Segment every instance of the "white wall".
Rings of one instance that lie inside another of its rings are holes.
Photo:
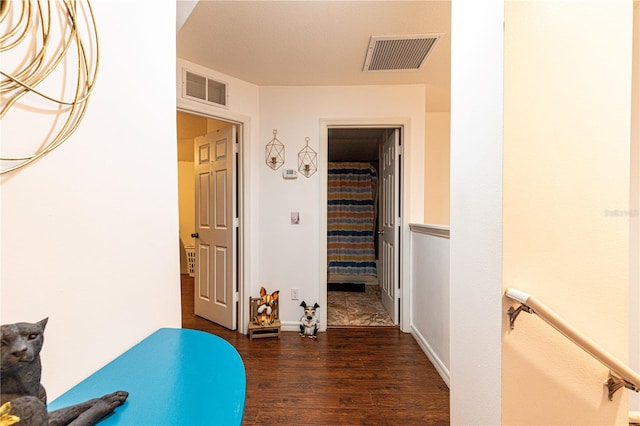
[[[425,175],[424,189],[425,195],[425,207],[424,223],[429,224],[449,225],[450,221],[450,112],[427,112],[426,120],[425,163],[424,161]]]
[[[453,0],[452,5],[451,159],[451,273],[450,277],[451,325],[450,367],[451,371],[451,425],[496,425],[501,423],[501,326],[503,314],[501,306],[502,163],[503,57],[503,2],[480,2]]]
[[[630,367],[636,371],[640,371],[640,1],[634,0],[633,38],[632,81],[631,154],[631,165],[630,170],[631,184],[630,209],[632,213],[630,220],[630,270],[629,313],[630,325],[629,329],[630,349]],[[640,411],[640,393],[630,393],[630,410]]]
[[[270,291],[281,290],[280,313],[283,324],[296,328],[301,314],[300,302],[325,304],[320,290],[326,268],[321,261],[321,251],[326,249],[322,242],[321,233],[320,212],[327,207],[320,204],[321,185],[326,185],[326,170],[321,170],[310,178],[300,177],[296,180],[282,180],[282,168],[297,168],[297,154],[305,145],[305,136],[310,138],[309,146],[318,152],[319,165],[326,165],[326,141],[321,140],[321,119],[336,122],[348,121],[366,123],[373,119],[389,119],[393,122],[409,122],[405,139],[405,191],[405,223],[423,221],[423,182],[425,89],[420,85],[402,86],[300,87],[260,87],[260,126],[259,149],[262,153],[252,165],[259,172],[260,188],[259,206],[260,248],[259,274],[251,290],[256,294],[262,284]],[[281,169],[274,171],[264,164],[264,147],[273,137],[273,129],[278,131],[277,137],[286,147],[286,162]],[[300,225],[290,225],[290,211],[299,211]],[[290,301],[290,288],[300,288],[300,301]],[[326,320],[326,307],[321,305],[321,319]]]
[[[513,287],[532,294],[581,331],[624,362],[628,362],[629,232],[629,193],[632,9],[632,1],[546,2],[532,1],[507,2],[505,9],[505,76],[503,230],[503,274],[505,288]],[[608,369],[536,317],[520,317],[513,332],[505,322],[502,352],[503,424],[624,424],[628,417],[626,391],[618,392],[610,402],[601,384],[608,378]]]
[[[100,40],[100,71],[87,113],[76,133],[58,149],[26,168],[3,177],[1,187],[1,320],[3,324],[24,321],[33,322],[49,316],[43,352],[43,383],[52,399],[158,328],[180,326],[180,313],[175,112],[175,3],[147,0],[128,3],[124,14],[121,2],[93,1]],[[38,113],[19,111],[3,118],[1,131],[3,151],[43,126],[45,118]],[[153,10],[153,20],[148,19],[149,10]]]
[[[411,333],[435,367],[445,382],[449,385],[450,379],[450,285],[449,281],[450,249],[448,228],[425,225],[411,225]]]

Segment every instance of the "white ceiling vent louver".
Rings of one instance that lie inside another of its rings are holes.
[[[187,70],[183,70],[183,97],[217,106],[228,107],[228,92],[226,83],[214,80]]]
[[[442,34],[431,34],[427,35],[417,35],[395,36],[388,37],[380,36],[371,36],[363,70],[364,72],[381,71],[415,71],[420,69],[425,62],[428,56],[439,39]]]

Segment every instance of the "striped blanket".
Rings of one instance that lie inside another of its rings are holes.
[[[376,265],[374,239],[377,178],[376,170],[369,163],[329,163],[328,178],[328,274],[367,275],[376,275]]]

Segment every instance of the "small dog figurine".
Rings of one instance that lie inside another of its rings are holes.
[[[266,291],[264,287],[261,287],[260,292],[260,298],[257,311],[259,313],[254,318],[255,323],[259,325],[266,326],[271,325],[274,321],[274,307],[277,302],[279,294],[279,290],[274,292],[269,295]]]
[[[320,321],[316,314],[316,309],[320,306],[316,303],[312,306],[307,306],[304,300],[300,305],[300,306],[304,308],[304,313],[302,317],[301,316],[300,334],[301,337],[307,336],[310,338],[317,338],[317,334],[319,327]]]

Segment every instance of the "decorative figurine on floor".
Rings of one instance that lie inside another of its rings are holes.
[[[310,338],[317,338],[317,333],[319,329],[320,321],[316,314],[316,310],[319,306],[317,302],[312,306],[307,306],[304,300],[300,305],[300,306],[304,308],[304,313],[302,317],[301,316],[300,334],[301,337],[307,336]]]
[[[0,326],[1,351],[0,376],[0,403],[7,412],[3,413],[3,417],[12,421],[19,417],[19,424],[27,426],[56,426],[60,425],[87,426],[94,425],[125,402],[128,396],[127,392],[119,391],[75,405],[67,407],[48,413],[47,408],[46,391],[40,382],[41,378],[41,367],[40,352],[42,348],[44,339],[44,331],[48,318],[36,323],[19,323]]]
[[[279,294],[279,290],[275,291],[271,294],[267,293],[265,288],[261,286],[260,293],[260,299],[258,303],[257,314],[254,319],[255,323],[262,326],[268,326],[274,323],[275,318],[274,315],[275,305],[277,302]]]

